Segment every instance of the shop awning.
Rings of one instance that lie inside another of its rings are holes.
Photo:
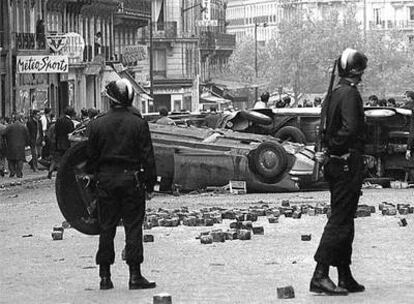
[[[209,93],[205,94],[201,94],[200,97],[199,102],[202,103],[227,103],[231,102],[231,100],[220,97],[215,96]]]

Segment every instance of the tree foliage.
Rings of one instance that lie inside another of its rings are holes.
[[[343,50],[348,47],[364,51],[369,59],[367,71],[364,75],[363,95],[374,94],[382,96],[397,94],[409,89],[414,89],[412,82],[414,78],[414,48],[407,48],[404,44],[403,34],[396,31],[368,31],[365,36],[360,24],[355,17],[356,13],[355,7],[349,6],[343,15],[339,15],[337,11],[333,10],[321,19],[308,14],[304,11],[296,9],[294,14],[288,19],[281,23],[273,38],[264,46],[258,46],[258,79],[255,78],[254,61],[254,39],[249,37],[238,44],[237,48],[230,59],[227,71],[228,77],[245,82],[258,82],[264,84],[267,89],[275,91],[281,86],[292,89],[296,98],[302,93],[316,93],[323,94],[327,89],[329,82],[329,71],[333,64],[334,60],[338,58]]]

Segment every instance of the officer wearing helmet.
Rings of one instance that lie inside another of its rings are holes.
[[[142,276],[140,267],[143,260],[143,251],[142,228],[145,211],[145,202],[146,194],[150,199],[156,179],[155,166],[153,148],[148,123],[142,118],[138,110],[132,106],[134,92],[129,80],[123,79],[110,82],[106,87],[106,93],[110,103],[110,110],[106,113],[98,116],[89,123],[88,130],[87,152],[88,156],[88,168],[96,177],[96,185],[98,200],[98,217],[100,229],[99,246],[95,261],[99,265],[100,289],[110,289],[114,287],[111,280],[110,265],[114,263],[115,256],[114,247],[114,239],[118,222],[122,219],[125,230],[126,239],[125,254],[130,273],[129,280],[129,289],[155,288],[155,282],[150,282]]]
[[[365,290],[364,286],[358,283],[353,277],[350,268],[354,235],[354,219],[361,191],[363,176],[363,160],[362,156],[365,138],[365,134],[363,102],[357,87],[367,66],[367,57],[361,52],[348,48],[342,54],[337,62],[338,73],[340,78],[337,85],[332,92],[330,99],[324,101],[327,102],[325,135],[322,139],[328,159],[324,166],[324,175],[329,185],[331,200],[331,214],[326,225],[314,258],[317,263],[310,285],[310,292],[324,293],[330,295],[346,295],[350,292],[361,292]],[[338,286],[329,277],[329,266],[338,267]]]

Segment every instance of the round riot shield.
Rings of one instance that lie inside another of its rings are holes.
[[[86,150],[86,141],[76,144],[66,151],[59,165],[56,180],[56,194],[59,207],[64,217],[71,226],[84,234],[93,235],[99,234],[97,203],[95,187],[93,180],[93,176],[86,174],[85,169],[87,157]]]

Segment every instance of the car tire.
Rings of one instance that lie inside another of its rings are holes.
[[[57,173],[55,187],[58,204],[63,216],[72,227],[85,234],[91,235],[95,235],[99,234],[99,228],[97,220],[89,215],[86,206],[90,204],[96,197],[94,190],[93,184],[89,187],[83,187],[77,180],[77,176],[85,175],[85,167],[87,159],[87,141],[83,142],[80,142],[68,149],[62,158]]]
[[[272,118],[266,115],[256,111],[241,111],[240,114],[241,117],[249,121],[259,124],[265,125],[269,125],[273,122]]]
[[[269,142],[264,142],[266,143],[261,143],[258,147],[249,154],[249,161],[250,169],[255,173],[257,178],[261,181],[267,183],[274,183],[280,180],[284,175],[288,165],[288,159],[286,150],[282,146],[278,144]]]
[[[274,138],[278,138],[282,141],[288,141],[296,143],[305,144],[306,144],[306,138],[304,134],[301,130],[296,127],[292,126],[286,126],[279,129],[279,130],[274,133]]]

